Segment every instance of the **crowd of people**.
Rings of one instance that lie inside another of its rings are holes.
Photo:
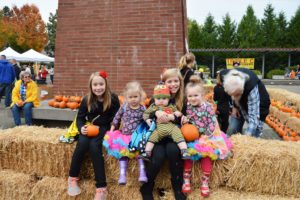
[[[204,97],[203,78],[194,72],[195,58],[193,54],[188,53],[182,57],[177,68],[166,69],[161,75],[160,83],[154,88],[152,99],[148,108],[141,104],[145,97],[145,93],[140,83],[136,81],[128,82],[123,93],[125,101],[120,106],[117,95],[111,92],[107,78],[108,74],[103,71],[92,73],[89,80],[89,92],[83,99],[76,119],[79,132],[79,138],[73,156],[68,181],[68,195],[73,196],[79,195],[81,190],[78,184],[78,177],[85,153],[89,152],[93,162],[96,184],[96,190],[95,199],[106,199],[108,194],[102,148],[103,145],[110,156],[115,157],[119,162],[120,175],[118,182],[121,186],[126,184],[127,167],[129,159],[137,159],[139,167],[139,175],[138,179],[142,184],[140,188],[141,197],[145,200],[152,200],[155,181],[165,161],[168,161],[171,178],[171,183],[176,200],[184,200],[192,190],[190,182],[193,162],[199,162],[199,166],[203,173],[201,178],[200,189],[201,196],[206,197],[210,194],[209,182],[214,160],[224,160],[231,156],[232,143],[229,136],[238,132],[258,138],[262,133],[262,124],[269,111],[270,99],[264,85],[250,69],[238,68],[218,72],[217,84],[214,89],[214,99],[217,105],[216,113],[213,107]],[[141,123],[145,123],[150,127],[155,124],[154,130],[144,145],[144,151],[137,155],[128,148],[133,133]],[[200,135],[192,141],[186,141],[178,127],[188,123],[195,127]],[[89,137],[87,121],[99,126],[99,134],[95,137]],[[245,121],[248,125],[243,133],[242,127]]]

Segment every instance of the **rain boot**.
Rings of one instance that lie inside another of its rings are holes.
[[[127,169],[128,159],[122,159],[122,157],[119,161],[120,173],[119,182],[118,180],[119,185],[126,185],[126,173]]]
[[[183,177],[182,192],[185,193],[190,193],[191,191],[191,187],[190,180],[192,168],[192,162],[193,164],[192,160],[185,160],[184,163]]]
[[[201,196],[206,197],[208,197],[210,193],[209,186],[209,174],[207,175],[208,174],[204,174],[201,178],[201,187],[200,185]]]
[[[144,162],[141,158],[138,159],[139,169],[139,182],[144,183],[145,183],[149,180],[148,179],[146,175],[145,167]]]

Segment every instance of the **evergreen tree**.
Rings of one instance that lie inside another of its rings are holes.
[[[197,24],[196,20],[188,20],[188,38],[189,48],[193,49],[198,48],[200,48],[201,47],[200,42],[201,42],[200,29],[198,23]]]
[[[237,33],[238,45],[241,49],[242,48],[261,47],[261,41],[262,39],[260,35],[260,25],[259,21],[254,14],[254,10],[253,10],[252,6],[248,6],[246,12],[238,26]]]
[[[46,48],[45,46],[45,51],[46,51],[48,55],[54,57],[55,55],[55,44],[56,36],[57,18],[57,9],[55,13],[56,14],[50,13],[49,21],[46,26],[47,30],[48,38],[48,42]]]
[[[274,13],[274,9],[271,4],[268,4],[265,10],[264,11],[264,17],[262,20],[261,24],[262,42],[263,47],[275,47],[278,45],[276,45],[278,34],[278,27],[276,21],[276,17]]]
[[[276,19],[278,26],[278,33],[277,42],[276,40],[277,47],[287,47],[289,46],[288,42],[287,27],[288,24],[287,23],[285,15],[283,12],[280,12],[277,19]]]
[[[216,48],[218,47],[217,40],[218,33],[217,32],[217,26],[214,20],[214,17],[210,14],[209,13],[206,19],[203,27],[200,32],[202,37],[201,44],[204,48]]]
[[[232,21],[228,13],[223,18],[223,24],[219,26],[218,27],[218,35],[219,35],[218,39],[219,47],[226,48],[230,48],[235,46],[236,38],[236,25],[234,21]]]
[[[289,44],[291,47],[300,47],[300,7],[296,10],[295,16],[292,17],[290,23],[288,30],[288,34]]]

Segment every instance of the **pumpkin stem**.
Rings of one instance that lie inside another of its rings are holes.
[[[93,119],[91,122],[92,125],[94,121],[100,117],[100,115],[99,115],[94,118]]]

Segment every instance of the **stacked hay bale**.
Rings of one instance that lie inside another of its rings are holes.
[[[58,142],[58,137],[67,130],[61,129],[51,129],[40,127],[18,127],[0,131],[0,199],[19,199],[17,195],[27,197],[23,199],[70,199],[66,193],[67,186],[66,182],[72,154],[76,144],[62,144]],[[219,161],[215,162],[210,185],[215,192],[211,195],[217,199],[221,198],[224,192],[219,190],[220,185],[239,191],[236,193],[228,192],[228,199],[232,196],[242,196],[241,192],[252,192],[273,195],[279,195],[295,197],[300,197],[300,159],[298,155],[300,148],[299,144],[295,143],[289,143],[278,141],[270,141],[237,135],[232,137],[234,145],[233,153],[233,157],[225,161]],[[110,199],[141,199],[139,192],[138,173],[138,168],[137,163],[133,160],[129,163],[128,176],[128,184],[123,187],[117,185],[119,173],[119,169],[117,160],[111,157],[105,155],[105,162],[108,185],[110,193]],[[86,160],[82,170],[80,184],[83,193],[77,199],[85,199],[92,198],[95,190],[93,178],[93,169],[90,161]],[[156,188],[164,188],[166,193],[163,199],[172,199],[172,193],[168,165],[166,164],[161,171],[156,181]],[[192,185],[194,192],[190,195],[190,199],[199,199],[199,187],[201,174],[198,161],[193,166]],[[17,189],[21,185],[27,187],[23,189]],[[157,189],[155,189],[155,195],[158,199]],[[251,199],[259,199],[253,196]],[[5,181],[9,185],[4,185]]]

